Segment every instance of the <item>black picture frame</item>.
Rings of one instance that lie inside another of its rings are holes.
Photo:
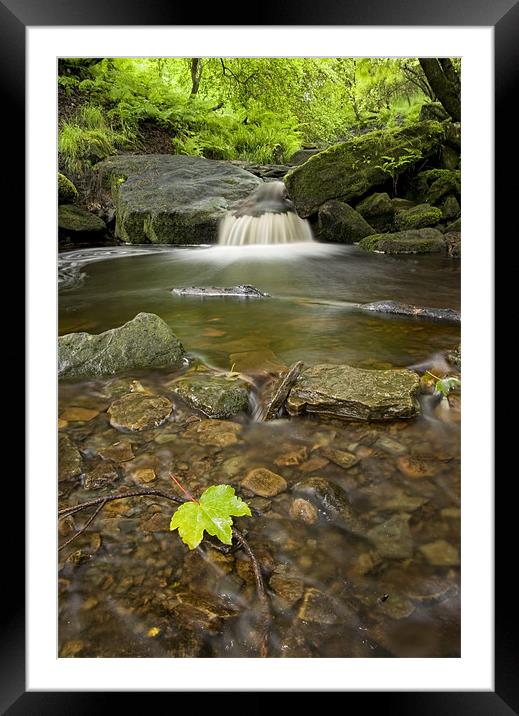
[[[519,60],[519,3],[513,0],[416,0],[412,3],[403,0],[360,2],[349,0],[339,4],[334,0],[286,0],[283,4],[266,0],[255,4],[249,18],[244,17],[244,7],[235,9],[232,4],[208,6],[203,12],[204,26],[260,25],[433,26],[493,26],[495,35],[496,183],[495,198],[496,233],[504,232],[506,220],[514,203],[515,183],[506,179],[506,166],[517,167],[517,123],[514,106]],[[197,11],[163,0],[22,0],[0,0],[0,77],[3,106],[4,137],[15,151],[3,193],[3,202],[17,217],[17,230],[19,234],[24,214],[23,206],[25,125],[25,29],[29,26],[117,25],[121,26],[196,25]],[[514,544],[512,510],[505,488],[496,491],[496,506],[500,521],[496,523],[496,556],[503,556],[503,568],[496,571],[495,625],[495,691],[413,692],[411,683],[407,692],[347,692],[344,704],[351,710],[355,699],[385,713],[433,715],[507,716],[519,712],[519,663],[514,635],[516,596],[509,582],[515,575],[510,568],[515,562],[509,546]],[[122,694],[109,692],[27,692],[25,684],[25,636],[24,539],[19,527],[18,536],[3,551],[3,596],[6,601],[2,614],[2,629],[0,637],[0,711],[11,716],[40,714],[93,714],[100,710],[118,708]],[[18,473],[19,480],[10,480],[9,504],[24,504],[24,483]],[[260,711],[267,693],[261,693],[243,707]],[[146,704],[140,694],[131,693],[133,708]]]

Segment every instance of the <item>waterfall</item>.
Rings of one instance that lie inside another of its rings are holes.
[[[309,223],[298,216],[292,203],[288,198],[284,183],[277,181],[265,183],[244,200],[240,206],[227,214],[220,224],[218,241],[219,245],[236,246],[267,244],[280,244],[310,242],[314,241]]]

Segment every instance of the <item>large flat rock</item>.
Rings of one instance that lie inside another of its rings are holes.
[[[376,370],[359,369],[346,365],[320,364],[304,370],[293,387],[287,399],[287,409],[290,414],[315,413],[354,420],[387,420],[412,417],[417,414],[419,407],[416,397],[419,389],[419,376],[408,369]]]
[[[218,222],[233,204],[249,195],[262,181],[251,173],[228,163],[209,160],[204,158],[178,155],[122,155],[109,158],[96,166],[103,185],[110,190],[114,203],[116,219],[115,233],[117,237],[128,243],[191,244],[211,243],[216,241]]]

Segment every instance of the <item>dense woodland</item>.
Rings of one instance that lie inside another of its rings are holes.
[[[460,63],[459,59],[377,58],[95,58],[91,59],[64,59],[59,61],[59,147],[60,169],[77,178],[98,161],[121,152],[184,154],[222,160],[238,159],[262,163],[284,163],[303,146],[322,147],[374,129],[404,126],[418,121],[423,103],[435,103],[433,110],[456,121],[460,120]]]

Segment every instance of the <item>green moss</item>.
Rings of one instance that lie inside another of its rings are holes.
[[[58,214],[58,225],[59,229],[66,232],[81,233],[96,233],[106,230],[105,222],[99,217],[74,205],[59,205]]]
[[[378,234],[367,237],[361,240],[358,245],[362,248],[369,251],[375,251],[390,254],[438,253],[445,252],[446,247],[442,234],[438,230],[430,228],[423,228],[387,234]]]
[[[190,406],[200,410],[210,417],[215,418],[230,418],[243,411],[247,410],[249,392],[247,384],[243,382],[236,382],[210,375],[204,376],[182,379],[171,384],[172,390]]]
[[[459,200],[461,193],[461,170],[437,169],[431,169],[419,173],[415,179],[412,186],[412,196],[422,202],[436,205],[444,197],[448,195],[453,195]]]
[[[408,210],[402,211],[397,214],[395,218],[395,227],[400,230],[417,229],[436,225],[442,218],[442,211],[439,209],[428,204],[421,204]]]
[[[393,170],[397,175],[417,162],[438,152],[444,139],[444,130],[439,122],[429,121],[394,130],[378,130],[330,147],[290,170],[284,178],[289,194],[301,215],[306,217],[316,212],[320,205],[331,199],[336,199],[346,202],[366,194],[371,189],[388,181],[390,174],[383,167],[390,163],[395,166],[412,151],[415,158]]]
[[[78,192],[72,181],[59,172],[57,176],[58,186],[58,204],[72,204],[76,202],[78,197]]]

